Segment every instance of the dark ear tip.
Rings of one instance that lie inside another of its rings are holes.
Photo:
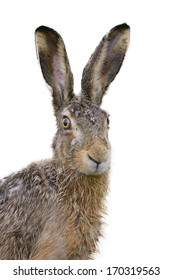
[[[39,33],[46,34],[52,34],[57,35],[58,33],[53,29],[49,27],[42,25],[43,26],[39,26],[35,31],[35,34]]]
[[[123,31],[130,30],[130,26],[128,24],[124,23],[119,25],[118,25],[113,28],[114,29],[116,29],[118,31]]]
[[[130,26],[128,24],[124,23],[119,25],[118,25],[114,27],[110,30],[109,34],[114,34],[118,32],[121,33],[129,33],[130,31]]]
[[[125,23],[122,24],[118,25],[112,28],[107,35],[108,40],[111,40],[117,36],[118,34],[121,35],[125,36],[129,42],[130,30],[130,26]]]
[[[40,33],[47,31],[45,30],[50,29],[48,27],[41,25],[43,26],[38,26],[40,27],[36,28],[35,33],[40,32],[42,32]]]
[[[130,26],[128,24],[124,23],[117,26],[117,28],[120,28],[122,30],[129,30],[130,28]]]

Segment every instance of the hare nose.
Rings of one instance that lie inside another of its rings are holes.
[[[88,154],[89,159],[95,163],[97,164],[98,167],[99,165],[99,164],[102,162],[95,159]]]

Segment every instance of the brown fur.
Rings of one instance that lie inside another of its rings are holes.
[[[84,70],[82,80],[82,90],[80,96],[76,97],[73,92],[73,77],[63,41],[60,35],[52,29],[42,26],[36,30],[36,40],[37,52],[45,80],[52,89],[54,110],[58,129],[52,145],[53,151],[53,159],[31,164],[22,170],[5,178],[0,181],[0,259],[90,259],[97,248],[97,244],[101,235],[101,226],[103,222],[103,217],[106,212],[105,201],[108,189],[108,181],[110,165],[110,145],[108,137],[108,116],[106,112],[100,109],[101,100],[108,86],[118,72],[121,65],[128,45],[129,27],[125,23],[112,29],[103,39]],[[67,121],[69,126],[65,127]]]

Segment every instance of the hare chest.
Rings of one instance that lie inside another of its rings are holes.
[[[37,242],[35,249],[31,254],[30,259],[57,259],[61,260],[66,259],[87,259],[91,258],[91,254],[95,252],[96,248],[96,244],[100,235],[100,231],[101,223],[99,217],[95,217],[94,219],[88,214],[73,210],[63,217],[60,223],[60,220],[56,225],[54,218],[52,218],[46,223],[45,228]]]
[[[88,178],[84,183],[83,177],[78,179],[78,186],[73,182],[72,186],[68,188],[63,187],[63,198],[55,200],[48,208],[46,211],[48,214],[42,231],[35,247],[30,257],[32,259],[57,259],[61,260],[74,259],[90,259],[92,254],[96,251],[97,242],[101,234],[101,227],[104,208],[105,197],[107,193],[107,176],[99,176],[96,181],[95,178],[90,179],[90,184],[87,184]]]

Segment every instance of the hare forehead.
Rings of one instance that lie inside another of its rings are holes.
[[[107,119],[107,113],[101,109],[97,106],[92,104],[93,103],[73,103],[68,106],[63,110],[63,114],[66,114],[76,120],[77,122],[86,124],[87,123],[93,125],[97,123],[98,126],[99,122],[101,126],[106,117]]]

